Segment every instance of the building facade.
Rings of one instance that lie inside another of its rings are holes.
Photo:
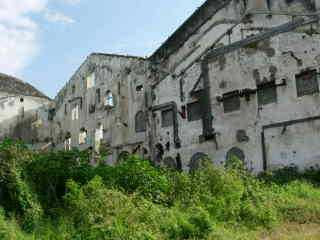
[[[97,53],[91,54],[79,68],[55,98],[55,115],[50,123],[50,137],[56,148],[68,150],[72,148],[91,149],[97,152],[107,148],[106,162],[113,165],[129,153],[139,154],[143,157],[153,160],[156,164],[188,171],[197,168],[204,157],[209,157],[215,164],[222,165],[234,155],[245,163],[247,168],[255,172],[282,167],[294,164],[301,169],[320,165],[320,100],[319,91],[320,69],[320,33],[319,22],[320,0],[207,0],[165,43],[148,58]]]
[[[145,130],[146,132],[145,111],[146,113],[144,102],[148,63],[145,59],[137,57],[98,53],[94,53],[89,56],[59,93],[55,99],[57,104],[56,111],[54,131],[54,140],[58,148],[68,150],[75,147],[81,150],[92,148],[98,153],[103,146],[107,151],[109,156],[105,161],[111,164],[117,162],[119,157],[132,152],[146,156],[148,154],[145,147]]]
[[[217,164],[222,164],[233,155],[246,162],[247,168],[257,172],[294,164],[302,169],[320,164],[319,126],[320,122],[319,95],[320,64],[319,5],[320,1],[275,1],[269,0],[233,1],[207,1],[149,58],[159,73],[153,77],[152,87],[155,98],[153,105],[152,133],[150,140],[152,146],[162,146],[165,150],[162,157],[157,156],[157,150],[153,153],[154,158],[175,164],[177,159],[181,157],[184,170],[196,168],[203,157],[207,156]],[[167,104],[173,104],[172,110],[165,109],[159,111],[159,107]]]
[[[8,75],[0,74],[0,139],[9,138],[17,140],[23,140],[32,147],[37,148],[47,147],[51,146],[51,137],[53,133],[51,131],[51,125],[54,115],[54,102],[42,93],[30,85],[18,79]]]

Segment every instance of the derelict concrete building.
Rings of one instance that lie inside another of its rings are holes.
[[[152,159],[155,163],[186,170],[197,168],[203,157],[208,156],[216,164],[222,164],[233,155],[244,161],[248,168],[256,172],[293,164],[303,168],[320,165],[320,110],[319,103],[320,55],[319,0],[207,0],[153,55],[147,58],[96,53],[90,55],[55,98],[56,107],[55,116],[51,125],[51,137],[58,149],[70,149],[74,146],[81,149],[94,148],[97,152],[102,147],[109,149],[108,163],[114,163],[126,153],[136,153]]]

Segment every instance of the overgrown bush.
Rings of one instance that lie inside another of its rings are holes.
[[[284,222],[303,223],[320,223],[320,207],[319,170],[311,169],[303,173],[292,167],[279,170],[256,177],[246,171],[241,161],[236,158],[231,158],[224,168],[215,167],[208,161],[203,161],[198,170],[191,173],[179,172],[154,167],[150,163],[135,156],[128,156],[126,160],[115,166],[100,165],[96,167],[90,166],[88,152],[73,151],[69,152],[50,152],[44,153],[28,150],[23,144],[6,141],[0,145],[0,204],[4,209],[0,214],[0,239],[53,239],[57,240],[86,239],[229,239],[241,232],[249,232],[261,229],[270,229]],[[246,239],[252,239],[252,235],[248,234]],[[24,233],[21,229],[32,234]]]
[[[34,155],[34,159],[26,168],[28,179],[33,185],[43,205],[46,209],[51,207],[58,207],[62,201],[62,197],[66,194],[66,183],[70,178],[82,184],[87,183],[94,175],[93,167],[89,163],[89,157],[87,152],[80,152],[75,150],[68,152],[57,152],[39,153]]]
[[[30,185],[26,180],[25,171],[26,166],[32,161],[34,156],[32,152],[27,149],[23,144],[19,143],[13,144],[13,142],[7,140],[0,145],[0,187],[1,191],[0,202],[7,210],[7,211],[18,215],[18,219],[21,223],[24,229],[28,231],[32,231],[42,215],[42,209],[37,199],[37,196],[32,189]]]

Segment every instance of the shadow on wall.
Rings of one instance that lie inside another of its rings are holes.
[[[48,114],[40,113],[36,110],[32,110],[3,121],[0,124],[0,140],[3,140],[5,138],[9,138],[15,140],[19,140],[23,141],[28,144],[33,144],[40,143],[49,142],[51,138],[50,135],[50,123],[48,120]]]

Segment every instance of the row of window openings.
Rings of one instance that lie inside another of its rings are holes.
[[[296,80],[297,96],[300,97],[307,95],[312,95],[319,92],[319,83],[318,79],[320,75],[318,74],[316,70],[310,70],[312,71],[307,71],[300,74],[296,76]],[[257,95],[258,105],[261,106],[277,102],[277,86],[274,84],[267,86],[261,86],[263,85],[258,86]],[[226,113],[240,110],[240,96],[238,92],[232,92],[223,95],[223,102],[224,112]]]
[[[112,92],[108,90],[104,99],[104,106],[107,107],[114,107],[114,98]],[[72,120],[77,120],[79,117],[79,104],[75,104],[72,106],[71,113]],[[96,96],[96,103],[100,103],[101,101],[100,89],[97,89]],[[69,105],[65,104],[65,108],[64,110],[66,116],[68,112],[68,106]],[[89,113],[90,112],[95,112],[91,109],[90,108],[93,106],[89,107]]]
[[[316,69],[311,71],[305,72],[296,76],[297,95],[300,97],[306,95],[311,95],[319,92],[318,75]],[[259,106],[268,104],[273,103],[277,101],[277,85],[270,85],[270,86],[259,88],[259,85],[257,90],[258,102]],[[240,95],[238,94],[231,95],[229,94],[224,94],[223,103],[224,108],[224,112],[229,112],[236,111],[240,109]],[[199,101],[187,104],[187,111],[188,121],[196,121],[201,119],[201,105]],[[146,129],[146,121],[145,114],[141,111],[136,114],[135,121],[135,128],[136,132],[144,132]],[[161,112],[161,117],[162,127],[169,127],[173,125],[174,119],[174,114],[172,110],[166,110]],[[73,108],[72,117],[73,120],[78,119],[78,107],[74,109]],[[113,104],[113,98],[111,93],[109,100],[107,97],[106,102]],[[100,99],[100,92],[97,91],[99,97]]]
[[[86,88],[89,89],[94,87],[95,85],[95,74],[94,72],[90,74],[86,77]],[[138,93],[143,91],[144,89],[143,85],[137,85],[136,88],[136,92]],[[72,85],[72,94],[75,94],[76,90],[76,86],[74,85]]]
[[[87,144],[91,144],[91,142],[89,138],[87,130],[85,128],[81,128],[80,131],[79,135],[78,140],[79,145]],[[95,143],[100,142],[103,138],[103,125],[101,125],[96,129],[95,134]],[[65,149],[67,150],[71,150],[69,149],[71,146],[71,135],[72,134],[68,133],[66,138],[65,141]]]
[[[316,70],[310,70],[302,73],[296,76],[297,96],[301,97],[305,95],[311,95],[319,92],[319,86],[318,79],[319,75]],[[257,92],[258,104],[259,106],[266,105],[272,103],[277,102],[277,87],[274,83],[273,85],[265,86],[259,85]],[[240,94],[228,93],[223,96],[223,102],[224,112],[226,113],[239,110],[240,108]],[[201,105],[200,101],[198,101],[187,104],[187,115],[188,121],[196,121],[200,120],[202,116],[201,109]],[[174,115],[172,110],[166,110],[161,112],[161,127],[169,127],[173,125],[174,119]],[[185,112],[184,108],[182,112]]]
[[[187,106],[187,111],[188,121],[195,121],[200,120],[202,116],[201,111],[201,105],[199,101],[194,102],[190,103]],[[146,130],[146,122],[147,120],[144,111],[140,111],[136,114],[135,119],[135,131],[138,132],[145,132]],[[173,126],[174,120],[174,114],[173,110],[165,110],[161,112],[161,126],[165,128],[166,127],[168,127]],[[183,112],[185,112],[185,108],[184,106],[183,109],[184,107]],[[185,115],[185,113],[180,114]]]

